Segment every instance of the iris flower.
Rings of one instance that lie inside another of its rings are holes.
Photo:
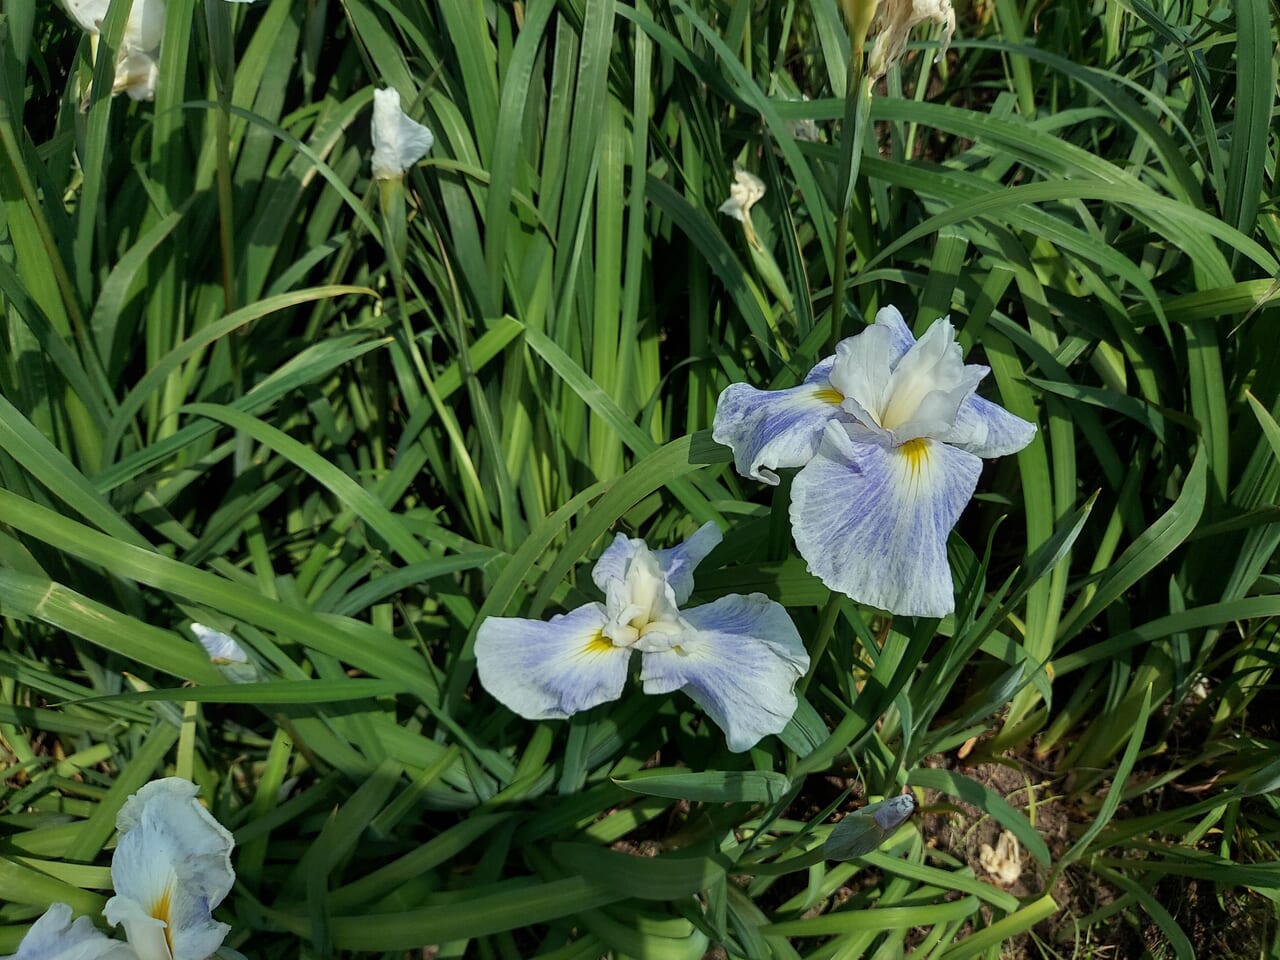
[[[103,912],[111,925],[121,924],[138,960],[205,960],[219,948],[230,927],[212,919],[211,913],[231,889],[235,879],[229,855],[234,844],[231,834],[196,800],[197,786],[183,778],[171,777],[150,782],[128,798],[116,817],[119,840],[110,866],[115,894],[106,904]]]
[[[134,100],[153,100],[158,72],[159,49],[164,30],[165,12],[164,0],[132,0],[129,17],[117,56],[112,94],[126,92]],[[96,56],[96,47],[103,20],[107,14],[110,0],[64,0],[67,10],[75,21],[90,35],[92,48]]]
[[[427,127],[411,119],[401,108],[400,94],[394,89],[375,90],[372,132],[374,151],[372,162],[372,174],[375,179],[384,180],[399,179],[430,150],[434,142],[434,136]]]
[[[940,617],[954,610],[953,584],[946,554],[946,539],[976,487],[982,460],[1022,450],[1034,436],[1035,426],[977,395],[974,390],[990,368],[964,364],[949,318],[938,319],[917,342],[896,307],[880,309],[871,327],[837,345],[837,352],[814,367],[799,387],[764,392],[745,384],[732,384],[721,394],[713,428],[714,440],[732,447],[738,472],[769,484],[778,484],[777,468],[801,467],[793,483],[790,516],[794,540],[809,569],[833,590],[893,613]]]
[[[693,589],[692,571],[721,540],[720,530],[709,522],[677,548],[653,551],[641,540],[618,535],[593,567],[593,580],[606,597],[606,603],[590,603],[547,621],[490,617],[478,629],[475,650],[480,681],[490,694],[519,715],[532,719],[561,719],[621,696],[633,652],[641,653],[640,679],[647,694],[665,694],[682,689],[722,727],[730,751],[745,751],[766,735],[781,732],[797,708],[793,686],[808,668],[809,660],[798,632],[783,607],[762,594],[728,595],[708,604],[682,610]]]
[[[64,903],[54,903],[32,926],[19,945],[17,953],[1,960],[135,960],[135,955],[127,944],[112,939],[96,929],[87,917],[72,919],[72,908]]]

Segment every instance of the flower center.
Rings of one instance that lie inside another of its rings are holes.
[[[613,581],[608,591],[608,620],[602,628],[602,634],[616,646],[636,647],[644,651],[669,649],[684,631],[677,608],[669,595],[667,583],[652,553],[643,548],[632,558],[623,581]]]
[[[929,459],[929,442],[923,438],[915,438],[900,445],[897,449],[898,453],[906,458],[909,471],[913,478],[919,475]]]
[[[174,956],[174,948],[172,940],[172,924],[170,920],[170,915],[173,886],[172,880],[151,906],[149,912],[150,916],[164,923],[164,939],[170,957]]]

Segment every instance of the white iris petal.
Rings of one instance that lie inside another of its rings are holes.
[[[399,179],[430,150],[434,143],[434,136],[427,127],[411,119],[401,108],[400,94],[394,89],[375,90],[372,126],[372,139],[374,150],[372,161],[372,174],[375,179]]]
[[[235,639],[226,634],[194,621],[191,625],[191,630],[208,655],[210,660],[231,683],[249,683],[258,679],[258,670]]]
[[[231,834],[196,800],[197,786],[183,778],[170,777],[148,783],[126,801],[115,821],[120,835],[111,866],[114,894],[103,910],[109,923],[123,925],[129,942],[140,960],[205,960],[220,946],[230,927],[212,919],[211,911],[223,900],[235,881],[230,856],[234,843]]]
[[[596,564],[592,576],[607,596],[605,605],[590,604],[547,622],[517,618],[487,618],[477,632],[475,651],[480,682],[493,696],[515,712],[532,719],[561,718],[620,696],[632,650],[643,653],[642,679],[646,693],[687,692],[725,732],[730,750],[745,750],[767,734],[781,732],[796,709],[793,687],[809,663],[796,629],[782,606],[759,594],[724,597],[714,603],[682,611],[679,606],[693,590],[692,569],[722,540],[719,528],[707,523],[683,544],[668,550],[651,551],[643,541],[618,535]]]
[[[837,344],[836,356],[816,366],[803,386],[769,393],[736,383],[721,393],[712,438],[731,447],[739,473],[776,485],[775,466],[802,467],[793,484],[790,514],[794,539],[809,568],[834,590],[895,613],[942,616],[954,609],[952,581],[946,558],[946,538],[974,490],[983,457],[1001,456],[1022,449],[1034,438],[1035,426],[976,395],[976,386],[989,371],[986,366],[965,364],[949,318],[938,319],[917,342],[896,307],[881,308],[871,327]]]
[[[112,93],[126,92],[134,100],[154,100],[158,66],[159,49],[163,35],[166,11],[164,0],[133,0],[125,31],[118,50]],[[108,11],[110,0],[64,0],[67,10],[80,27],[96,40]]]
[[[0,960],[135,960],[134,953],[127,944],[111,939],[95,928],[87,916],[72,920],[73,912],[71,907],[64,903],[54,903],[32,926],[19,945],[17,953]]]

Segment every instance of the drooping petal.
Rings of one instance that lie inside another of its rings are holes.
[[[117,63],[112,88],[113,94],[123,92],[136,101],[149,101],[154,100],[158,75],[158,63],[150,52],[139,50],[123,52]]]
[[[724,732],[729,749],[736,752],[748,749],[766,735],[780,733],[796,710],[795,683],[808,670],[809,659],[799,635],[784,607],[762,594],[724,596],[715,602],[688,610],[683,615],[689,629],[672,650],[644,654],[641,677],[646,693],[659,694],[682,690],[701,706]]]
[[[697,565],[723,540],[723,534],[713,522],[707,522],[688,539],[675,547],[652,551],[659,568],[672,588],[677,606],[686,602],[694,586],[692,574]],[[640,548],[648,549],[643,539],[627,537],[623,534],[617,534],[613,543],[601,554],[592,572],[593,581],[601,591],[607,592],[609,580],[625,578],[627,565]]]
[[[932,439],[917,439],[897,447],[852,439],[840,425],[829,426],[817,455],[794,479],[790,514],[794,539],[810,570],[830,588],[857,600],[897,614],[940,617],[954,610],[953,582],[946,554],[946,538],[976,487],[982,461],[972,454]]]
[[[166,8],[164,0],[133,0],[124,38],[123,47],[130,52],[158,52],[164,32]]]
[[[868,76],[873,81],[878,80],[902,57],[910,31],[919,24],[927,20],[944,25],[938,57],[945,54],[956,27],[956,19],[951,0],[882,0],[877,16],[878,31],[868,63]]]
[[[529,719],[561,719],[619,697],[626,680],[630,649],[616,646],[601,635],[607,617],[603,604],[591,603],[545,622],[531,619],[490,617],[478,629],[475,645],[478,673],[484,689],[514,712]]]
[[[211,912],[226,896],[235,881],[230,856],[234,843],[231,834],[196,800],[197,786],[183,778],[171,777],[149,782],[125,802],[115,821],[120,835],[110,869],[116,895],[107,902],[103,912],[110,924],[122,924],[139,960],[204,960],[218,949],[231,927],[212,919]]]
[[[192,622],[191,629],[213,663],[231,683],[249,683],[258,679],[258,669],[235,639],[230,636],[199,623]]]
[[[394,89],[375,90],[372,126],[372,139],[374,150],[372,161],[372,174],[375,179],[396,179],[402,177],[408,168],[417,163],[433,146],[434,136],[427,127],[411,119],[401,108],[400,94]]]
[[[54,903],[32,926],[19,945],[17,953],[0,960],[134,960],[134,954],[127,944],[111,939],[95,928],[88,917],[79,917],[72,921],[73,911],[66,903]]]
[[[1031,442],[1037,430],[1036,425],[973,393],[961,404],[952,430],[939,439],[983,458],[993,458],[1018,452]]]
[[[100,31],[102,22],[105,18],[109,7],[109,0],[63,0],[68,13],[85,32],[93,34]]]
[[[776,391],[761,391],[747,384],[735,383],[726,388],[719,398],[713,426],[713,439],[732,448],[736,467],[740,474],[773,485],[780,483],[774,469],[803,466],[813,456],[827,421],[850,418],[839,406],[843,398],[828,379],[836,360],[832,356],[813,368],[800,386]]]

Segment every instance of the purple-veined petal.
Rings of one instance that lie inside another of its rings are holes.
[[[713,439],[733,449],[736,468],[740,474],[774,486],[779,482],[775,469],[803,466],[814,454],[826,423],[833,419],[849,419],[839,406],[843,397],[830,383],[829,376],[836,360],[833,356],[816,365],[800,386],[776,391],[763,391],[742,383],[731,384],[720,394],[713,426]]]
[[[235,881],[230,856],[234,841],[230,833],[196,800],[197,786],[184,778],[171,777],[149,782],[127,800],[116,817],[120,837],[110,866],[115,894],[103,909],[109,924],[123,924],[128,941],[140,960],[204,960],[218,949],[231,927],[213,920],[210,912],[224,899]]]
[[[593,602],[547,621],[489,616],[478,629],[475,645],[478,673],[484,688],[512,711],[529,719],[561,719],[619,697],[625,684],[630,649],[615,646],[600,633],[607,619],[604,605]]]
[[[946,554],[946,538],[973,492],[982,466],[979,457],[935,440],[917,439],[897,447],[853,440],[839,424],[827,429],[817,456],[795,477],[790,513],[794,539],[810,570],[829,587],[858,601],[898,614],[940,617],[954,610],[953,582]]]
[[[951,432],[940,439],[982,458],[993,458],[1018,452],[1031,442],[1037,430],[1035,425],[995,404],[973,393],[961,405]]]
[[[127,944],[112,939],[96,929],[88,917],[73,918],[72,908],[64,903],[53,903],[31,927],[19,945],[17,953],[0,960],[135,960],[135,955]]]
[[[641,677],[646,693],[661,694],[683,689],[723,729],[729,749],[738,753],[751,747],[766,735],[780,733],[796,710],[795,683],[808,669],[809,659],[797,630],[783,607],[763,594],[731,595],[682,613],[689,630],[679,644],[668,651],[644,654]]]
[[[707,522],[683,543],[671,548],[652,551],[660,570],[672,588],[677,606],[686,602],[694,586],[692,574],[697,565],[723,540],[723,534],[713,522]],[[641,547],[647,548],[645,541],[639,538],[629,538],[619,533],[602,554],[593,568],[592,577],[598,588],[607,593],[609,580],[623,580],[629,562]]]

